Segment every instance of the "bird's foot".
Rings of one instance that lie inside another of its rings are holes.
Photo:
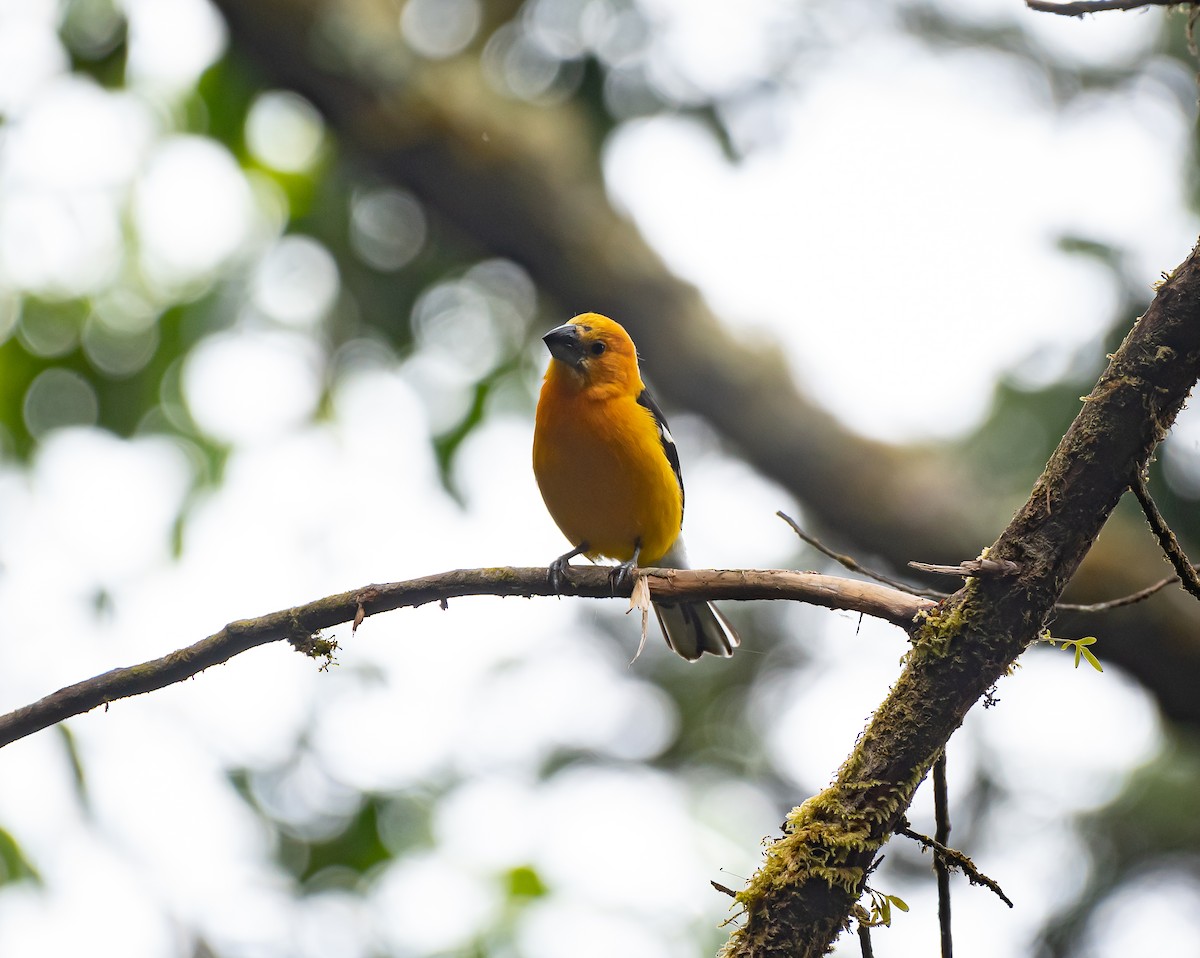
[[[570,559],[586,552],[588,547],[586,541],[574,549],[560,556],[551,562],[548,568],[548,576],[551,589],[557,593],[561,593],[563,586],[566,582],[566,578]]]
[[[612,568],[609,575],[610,586],[615,592],[630,580],[634,571],[637,567],[641,547],[639,542],[635,549],[633,556],[628,560]]]

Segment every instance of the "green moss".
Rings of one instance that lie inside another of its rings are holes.
[[[292,647],[305,656],[315,659],[323,659],[322,671],[327,670],[334,660],[335,653],[339,649],[339,645],[335,639],[326,637],[317,632],[307,632],[300,628],[298,623],[294,623],[294,629],[288,640]]]
[[[808,800],[788,814],[784,836],[767,847],[765,861],[736,899],[748,911],[752,911],[759,902],[815,878],[854,894],[865,876],[861,867],[848,865],[847,861],[853,854],[871,850],[881,844],[871,839],[870,822],[850,808],[836,784]]]
[[[812,878],[857,896],[864,877],[864,868],[848,863],[880,848],[889,835],[877,827],[894,817],[906,804],[927,771],[923,768],[914,772],[911,780],[898,784],[875,780],[850,784],[836,783],[806,801],[786,816],[785,835],[768,846],[763,864],[735,899],[749,912],[761,901],[795,889]],[[846,766],[860,766],[867,739],[863,738],[847,761]]]
[[[963,593],[950,604],[945,603],[917,614],[918,624],[912,634],[913,652],[933,655],[941,657],[949,653],[954,640],[967,629],[972,615],[970,599],[978,586],[978,579],[968,578]]]

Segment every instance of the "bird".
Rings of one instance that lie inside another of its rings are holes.
[[[599,313],[585,312],[546,333],[543,340],[551,355],[537,403],[532,454],[534,474],[548,512],[573,547],[549,565],[550,585],[559,591],[570,560],[579,555],[618,560],[613,583],[622,582],[639,563],[645,567],[688,568],[681,532],[685,497],[678,453],[663,412],[642,381],[636,348],[622,325]],[[700,601],[652,601],[667,646],[688,661],[698,660],[705,652],[727,658],[741,642],[736,630],[711,603]]]

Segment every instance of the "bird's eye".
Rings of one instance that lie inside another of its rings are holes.
[[[606,344],[602,341],[596,341],[591,345],[590,350],[591,353],[598,356],[604,352],[606,348]]]

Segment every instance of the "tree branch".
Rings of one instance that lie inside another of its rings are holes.
[[[1087,14],[1115,10],[1127,11],[1152,6],[1178,6],[1189,5],[1178,0],[1068,0],[1068,2],[1055,2],[1055,0],[1026,0],[1026,5],[1030,10],[1050,13],[1072,17],[1081,17]]]
[[[1200,578],[1150,494],[1144,474],[1138,472],[1131,483],[1130,487],[1138,501],[1148,522],[1166,557],[1176,572],[1176,576],[1185,590],[1195,598],[1200,599]]]
[[[1015,906],[996,882],[978,870],[971,859],[963,853],[934,838],[916,832],[905,822],[896,834],[913,839],[927,849],[932,849],[938,859],[961,871],[972,885],[986,887],[996,895],[1011,909]]]
[[[0,747],[66,719],[118,700],[155,690],[183,680],[257,646],[286,639],[308,654],[323,655],[336,646],[311,641],[315,632],[348,622],[356,628],[365,616],[471,595],[524,596],[562,595],[597,598],[630,597],[632,581],[613,590],[608,567],[573,567],[561,593],[551,589],[545,568],[501,568],[458,570],[412,580],[368,586],[255,618],[232,622],[216,633],[188,647],[137,665],[113,670],[62,689],[38,701],[0,717]],[[873,583],[789,570],[692,570],[646,569],[638,571],[648,579],[652,599],[793,599],[828,608],[861,612],[910,630],[918,613],[934,606],[934,602]]]
[[[945,856],[935,854],[934,865],[938,895],[938,916],[942,958],[953,958],[952,917],[950,878],[950,866]],[[933,770],[935,813],[935,842],[942,848],[948,848],[949,836],[951,829],[948,804],[947,759],[944,750],[934,763]]]
[[[1200,374],[1200,251],[1200,246],[1163,282],[1151,306],[1126,337],[1047,464],[1026,503],[987,554],[992,560],[1014,562],[1020,571],[1012,577],[972,578],[953,596],[922,616],[905,668],[854,747],[831,786],[788,814],[784,835],[767,848],[763,864],[737,898],[745,910],[745,924],[732,934],[722,953],[725,958],[813,958],[825,954],[848,921],[874,857],[899,824],[917,788],[973,704],[1008,671],[1017,657],[1042,631],[1060,595],[1134,476],[1143,468],[1171,425]]]
[[[799,538],[811,547],[851,571],[862,575],[895,589],[937,601],[947,597],[948,593],[941,593],[931,590],[918,588],[883,575],[863,566],[852,556],[834,551],[815,537],[805,532],[795,520],[780,510],[775,514],[787,523]]]

